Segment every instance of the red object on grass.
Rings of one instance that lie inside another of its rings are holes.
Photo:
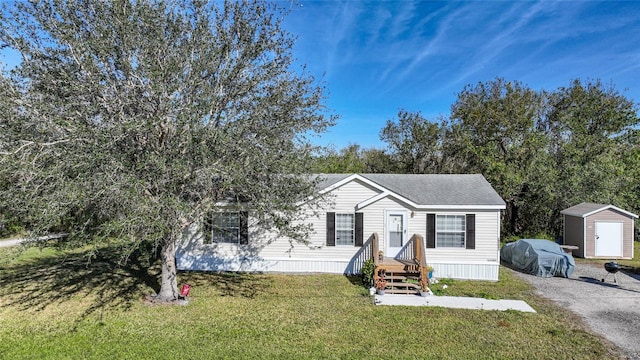
[[[181,296],[186,297],[188,296],[191,288],[191,285],[184,283],[182,286],[180,293]]]

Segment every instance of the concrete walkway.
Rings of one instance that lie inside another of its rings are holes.
[[[0,240],[0,247],[7,247],[14,246],[18,245],[24,241],[24,239],[9,239],[5,240]]]
[[[415,306],[431,306],[451,308],[486,310],[496,310],[500,311],[513,310],[536,313],[536,311],[525,302],[520,300],[493,300],[481,298],[443,296],[432,295],[424,297],[413,295],[391,294],[379,295],[375,294],[375,305],[392,305]]]

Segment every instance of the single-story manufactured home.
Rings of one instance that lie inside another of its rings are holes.
[[[411,248],[412,239],[420,237],[427,264],[433,267],[436,277],[498,281],[501,210],[505,208],[505,203],[483,176],[478,174],[435,174],[417,175],[395,174],[322,174],[318,193],[329,199],[319,213],[301,203],[299,210],[305,212],[305,222],[312,225],[313,230],[307,244],[292,243],[290,239],[277,237],[267,229],[258,228],[250,211],[215,212],[208,221],[216,226],[203,226],[199,229],[190,229],[176,251],[177,267],[181,270],[270,272],[303,273],[309,272],[350,274],[359,272],[363,262],[375,255],[387,258],[399,258]],[[380,254],[373,254],[374,242]]]
[[[574,255],[585,258],[620,259],[632,259],[634,255],[634,219],[639,216],[612,205],[589,203],[582,203],[560,211],[564,219],[563,241],[565,245],[572,245],[579,248],[573,251]]]

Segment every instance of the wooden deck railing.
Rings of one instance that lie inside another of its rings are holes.
[[[424,242],[422,236],[418,234],[414,234],[413,239],[413,251],[414,259],[418,265],[425,266],[426,266],[426,262]]]
[[[428,287],[428,280],[426,268],[427,264],[426,260],[424,240],[422,236],[418,234],[414,234],[411,239],[411,243],[395,258],[379,258],[380,247],[378,234],[374,233],[372,236],[372,255],[375,267],[374,280],[377,281],[379,277],[380,271],[390,272],[411,273],[419,273],[421,283]]]
[[[428,280],[426,268],[427,265],[426,260],[424,241],[422,237],[418,234],[414,234],[414,255],[415,259],[418,264],[420,271],[420,275],[421,281],[424,286],[428,286]]]
[[[374,265],[378,266],[379,262],[379,238],[377,233],[373,233],[372,236],[372,256],[374,263]]]

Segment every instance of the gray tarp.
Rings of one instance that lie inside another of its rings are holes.
[[[564,252],[562,248],[556,243],[548,240],[534,239],[522,239],[515,242],[504,245],[500,251],[501,261],[508,266],[524,272],[542,277],[548,277],[559,276],[568,277],[573,273],[575,266],[575,261],[572,256]]]

